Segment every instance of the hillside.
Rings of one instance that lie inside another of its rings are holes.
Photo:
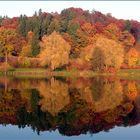
[[[22,15],[19,17],[8,18],[7,16],[0,18],[0,69],[5,70],[11,68],[47,68],[53,70],[58,69],[68,69],[66,70],[74,69],[85,70],[104,71],[108,71],[113,72],[120,69],[140,69],[140,22],[133,20],[128,20],[118,19],[114,17],[110,14],[104,14],[98,11],[85,11],[79,8],[69,8],[61,11],[61,13],[48,13],[44,12],[40,9],[39,11],[34,13],[33,17],[27,17],[26,15]]]

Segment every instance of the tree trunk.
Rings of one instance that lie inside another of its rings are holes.
[[[8,55],[7,57],[7,50],[5,53],[5,76],[7,72],[7,70],[8,58],[7,59]]]

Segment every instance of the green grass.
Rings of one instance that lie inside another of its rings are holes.
[[[12,69],[8,71],[7,71],[6,75],[8,76],[21,77],[36,77],[34,78],[39,77],[44,77],[48,76],[49,72],[48,70],[41,68],[18,68],[16,69]],[[5,75],[5,73],[4,72],[0,72],[0,75]]]
[[[122,70],[118,71],[117,76],[121,78],[130,79],[140,80],[140,69],[130,69],[126,70]]]
[[[30,71],[34,71],[32,72],[36,71],[34,72],[38,71],[38,72],[42,71],[46,71],[46,69],[44,68],[17,68],[15,69],[14,70],[14,71],[21,72]]]
[[[64,70],[59,70],[51,71],[47,69],[41,68],[15,68],[17,69],[12,69],[8,71],[7,70],[7,74],[8,76],[21,77],[31,77],[35,78],[37,77],[44,78],[52,76],[61,77],[69,77],[73,78],[78,77],[86,77],[103,76],[116,76],[121,78],[136,79],[140,79],[140,68],[138,71],[137,69],[121,70],[116,73],[99,73],[94,71],[88,70],[90,71],[81,71],[76,69],[68,70],[62,69]],[[4,75],[4,72],[0,72],[0,75]]]
[[[117,75],[132,76],[140,76],[140,70],[138,69],[133,70],[135,69],[129,69],[127,70],[121,70],[117,72]]]

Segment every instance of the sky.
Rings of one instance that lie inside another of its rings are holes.
[[[99,11],[105,14],[107,13],[111,13],[112,15],[113,16],[119,19],[131,19],[140,21],[140,1],[0,1],[0,15],[2,16],[7,15],[10,17],[20,16],[22,14],[26,14],[27,16],[31,16],[33,15],[35,11],[37,11],[41,8],[43,12],[56,12],[60,13],[63,9],[71,7],[82,8],[82,9],[91,11],[94,9],[97,11]]]

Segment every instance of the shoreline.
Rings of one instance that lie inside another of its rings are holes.
[[[136,69],[122,70],[117,71],[119,72],[113,73],[103,73],[90,70],[84,70],[82,71],[74,69],[70,70],[66,70],[52,71],[46,69],[40,68],[18,68],[16,69],[7,71],[6,73],[2,71],[0,71],[0,75],[2,76],[7,75],[5,76],[18,77],[34,77],[34,78],[38,77],[42,78],[51,77],[72,77],[70,78],[79,77],[87,77],[87,78],[98,76],[108,76],[125,77],[134,77],[138,79],[140,79],[140,69]]]

